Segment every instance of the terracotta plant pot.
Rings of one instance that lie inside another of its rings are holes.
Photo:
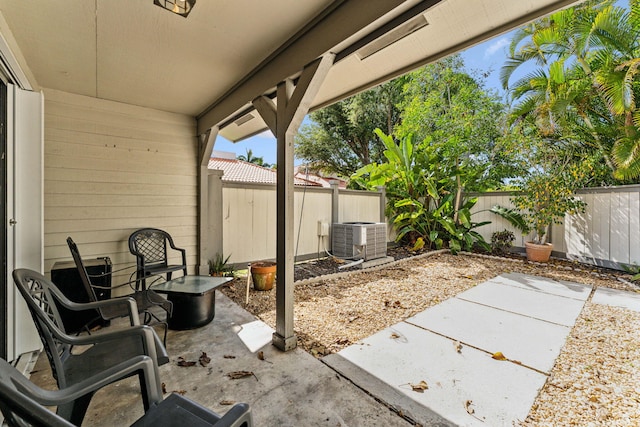
[[[531,242],[525,242],[526,253],[528,261],[541,262],[546,262],[549,260],[553,247],[552,243],[538,244]]]
[[[261,291],[264,291],[272,289],[275,280],[276,272],[276,262],[257,262],[251,264],[251,273],[254,289]]]

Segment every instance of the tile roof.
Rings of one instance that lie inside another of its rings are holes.
[[[223,170],[222,180],[228,182],[264,183],[272,184],[276,184],[276,170],[264,167],[251,163],[235,159],[230,159],[213,157],[209,159],[208,169]],[[322,185],[311,181],[296,177],[294,183],[296,185],[304,186],[304,185],[317,187]]]

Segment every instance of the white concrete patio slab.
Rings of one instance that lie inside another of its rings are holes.
[[[458,295],[457,298],[485,305],[507,311],[566,326],[572,326],[584,305],[584,301],[560,296],[549,293],[512,286],[497,282],[487,281]],[[551,279],[539,278],[536,286],[544,287],[543,281]]]
[[[364,340],[361,344],[351,346],[341,351],[339,355],[394,388],[405,396],[432,410],[449,421],[460,426],[512,426],[513,421],[524,420],[539,390],[547,379],[545,375],[512,362],[494,360],[489,353],[466,347],[458,354],[452,340],[406,323],[399,323]],[[425,380],[429,388],[421,393],[412,390],[411,384],[417,384]],[[394,339],[395,334],[401,337]]]
[[[500,351],[509,359],[519,361],[524,365],[548,373],[553,367],[559,349],[563,346],[571,328],[564,326],[501,310],[456,298],[452,298],[413,317],[406,320],[407,323],[426,329],[485,351],[491,354]]]
[[[625,308],[635,311],[640,312],[640,294],[637,293],[619,290],[599,287],[594,293],[592,300],[593,303]]]
[[[382,331],[323,360],[358,386],[366,389],[378,399],[404,412],[417,422],[426,425],[443,425],[429,420],[436,416],[444,417],[448,423],[460,426],[511,426],[525,418],[555,362],[575,321],[591,292],[591,287],[539,277],[508,273],[483,283],[419,314]],[[413,391],[411,385],[425,381],[430,387],[422,393]],[[492,355],[499,350],[510,360],[505,361],[493,360]],[[460,353],[456,348],[459,341],[462,345]]]
[[[587,285],[564,281],[558,281],[548,278],[542,278],[535,276],[518,273],[505,273],[491,280],[491,282],[504,284],[530,290],[586,301],[590,294],[592,287]]]

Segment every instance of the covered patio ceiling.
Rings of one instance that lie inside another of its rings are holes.
[[[274,96],[276,85],[284,79],[297,76],[304,66],[326,53],[336,53],[336,59],[311,105],[312,109],[326,105],[503,32],[555,10],[573,4],[577,0],[315,0],[225,1],[200,0],[186,19],[155,6],[152,0],[71,0],[60,2],[45,0],[0,0],[0,27],[8,45],[17,49],[20,64],[35,86],[195,116],[198,120],[198,133],[202,134],[214,125],[220,125],[220,134],[234,141],[268,129],[258,113],[252,112],[251,101],[262,94]]]

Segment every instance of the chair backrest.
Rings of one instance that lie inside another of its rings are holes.
[[[136,254],[138,259],[138,263],[141,263],[140,256],[144,257],[144,266],[167,266],[167,241],[169,241],[171,246],[174,246],[171,236],[166,232],[162,230],[153,228],[144,228],[136,231],[131,234],[129,238],[129,246],[131,253]],[[143,267],[141,264],[139,267]]]
[[[70,236],[67,239],[67,243],[75,263],[77,269],[90,302],[93,302],[98,300],[91,283],[89,275],[85,267],[81,257],[77,246]]]
[[[13,273],[14,282],[25,300],[41,339],[52,369],[52,373],[60,388],[66,387],[66,381],[63,374],[63,362],[71,355],[71,345],[61,342],[59,336],[67,335],[55,301],[70,302],[54,284],[39,273],[28,269],[16,269]]]
[[[72,427],[73,425],[38,403],[29,395],[29,391],[37,388],[10,364],[4,360],[0,358],[0,410],[5,418],[5,422],[11,427],[41,426],[52,427]]]

